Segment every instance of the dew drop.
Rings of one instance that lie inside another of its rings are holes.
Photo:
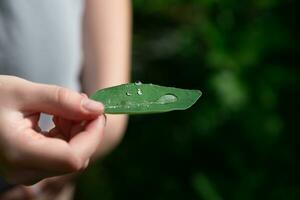
[[[138,95],[142,95],[143,94],[141,89],[138,89],[137,92]]]
[[[164,104],[176,102],[178,99],[175,95],[171,94],[167,94],[162,96],[157,100],[157,103]]]
[[[131,96],[133,94],[129,92],[126,92],[126,93],[127,96]]]
[[[142,82],[141,81],[137,81],[136,80],[135,85],[142,85]]]

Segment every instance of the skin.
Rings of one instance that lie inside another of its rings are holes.
[[[84,92],[89,95],[95,92],[99,89],[129,82],[130,78],[131,27],[131,6],[129,0],[112,0],[108,1],[104,0],[86,0],[86,9],[84,19],[84,45],[85,59],[82,74],[82,84]],[[119,143],[123,136],[127,121],[127,115],[107,115],[108,120],[103,141],[99,147],[96,157],[100,158],[109,152]]]
[[[112,0],[108,1],[104,0],[86,0],[85,13],[83,20],[83,44],[84,60],[81,77],[83,92],[89,95],[99,89],[129,82],[130,78],[130,63],[131,41],[131,4],[130,0],[122,0],[124,1]],[[72,181],[78,172],[72,175],[55,177],[46,179],[32,186],[19,186],[4,194],[0,198],[8,200],[13,199],[17,200],[20,199],[55,199],[57,200],[62,199],[66,200],[72,198],[72,194],[74,190],[72,186]],[[107,115],[107,122],[96,149],[90,159],[95,160],[100,159],[106,155],[118,145],[124,134],[128,118],[126,115]],[[57,116],[54,121],[58,130],[66,130],[73,122],[65,116]],[[57,137],[63,137],[67,134],[58,134]]]
[[[1,176],[5,177],[7,181],[13,184],[32,184],[49,177],[73,173],[86,168],[91,157],[97,149],[104,133],[105,118],[102,114],[104,109],[102,104],[91,100],[76,92],[59,87],[34,83],[16,77],[6,76],[0,76],[0,91],[1,95],[0,104],[0,148]],[[41,112],[52,114],[58,118],[62,117],[70,122],[69,127],[63,129],[58,125],[46,133],[42,133],[38,126],[39,117]]]

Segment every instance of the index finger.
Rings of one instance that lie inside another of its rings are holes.
[[[85,162],[94,154],[98,147],[102,139],[104,131],[106,120],[103,114],[96,119],[88,123],[84,130],[70,139],[69,144],[73,152],[80,158],[82,162]]]

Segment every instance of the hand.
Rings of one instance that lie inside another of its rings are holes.
[[[16,77],[6,76],[0,76],[0,92],[1,96],[0,101],[0,175],[5,177],[9,183],[18,184],[33,184],[45,178],[55,176],[76,172],[84,169],[87,165],[91,156],[96,150],[101,140],[105,123],[105,117],[102,115],[104,108],[102,104],[90,100],[86,97],[70,90],[56,86],[45,85],[30,82]],[[41,112],[54,115],[58,119],[64,119],[70,122],[68,127],[55,127],[47,133],[42,134],[38,126],[39,116]]]
[[[75,177],[76,175],[71,174],[73,175],[67,175],[56,177],[48,178],[41,181],[31,186],[21,186],[23,185],[16,186],[8,191],[0,195],[0,200],[25,200],[23,199],[30,200],[69,200],[73,199],[74,191],[75,187],[73,181],[72,181]]]

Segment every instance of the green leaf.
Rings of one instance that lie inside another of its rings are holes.
[[[201,91],[197,90],[190,90],[182,89],[171,87],[166,87],[150,84],[133,83],[125,84],[113,87],[102,89],[91,95],[91,99],[102,102],[105,107],[105,113],[112,114],[136,114],[157,113],[166,112],[174,110],[184,110],[192,106],[198,99],[202,95]]]

